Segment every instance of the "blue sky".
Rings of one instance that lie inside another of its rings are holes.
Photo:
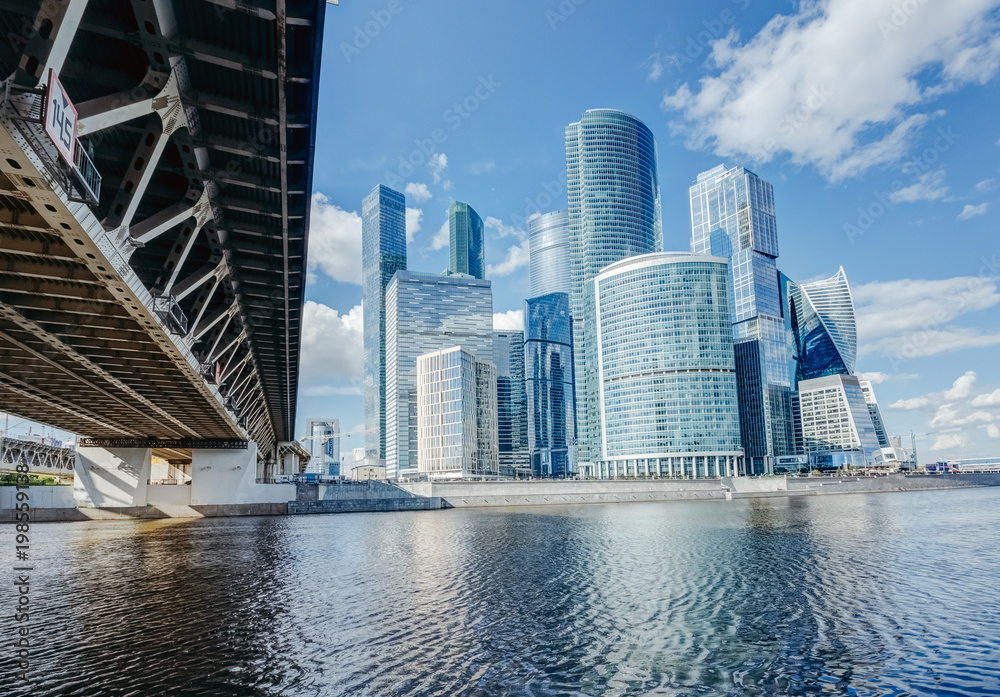
[[[791,3],[750,0],[676,3],[649,0],[450,1],[346,2],[327,8],[303,363],[298,417],[340,417],[345,449],[361,445],[361,378],[360,201],[375,183],[384,182],[407,192],[409,268],[437,272],[447,267],[447,246],[440,234],[449,204],[456,199],[468,202],[489,222],[488,254],[498,326],[514,325],[528,285],[524,219],[533,212],[565,208],[563,129],[589,108],[619,108],[639,116],[657,137],[665,249],[687,249],[690,231],[688,188],[698,173],[722,163],[747,166],[774,185],[782,271],[800,281],[832,276],[842,264],[851,283],[859,316],[859,372],[871,373],[890,433],[929,433],[918,440],[922,459],[1000,453],[1000,239],[995,218],[1000,209],[1000,124],[997,120],[1000,0],[900,3],[853,0]]]

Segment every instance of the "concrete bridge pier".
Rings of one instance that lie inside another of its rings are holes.
[[[147,505],[147,482],[150,476],[152,448],[118,448],[78,447],[74,472],[74,496],[78,506],[101,508],[141,507]]]

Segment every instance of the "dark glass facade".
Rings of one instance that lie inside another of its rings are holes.
[[[466,203],[456,201],[449,209],[450,251],[450,261],[449,270],[450,274],[465,275],[480,279],[485,278],[484,232],[483,221],[474,209]]]
[[[500,476],[511,476],[527,473],[529,469],[527,405],[525,387],[524,331],[503,331],[493,333],[493,361],[496,367],[498,443]]]
[[[576,429],[572,322],[569,309],[569,296],[565,293],[554,293],[527,300],[524,308],[525,326],[524,359],[526,384],[528,446],[533,475],[543,477],[564,477],[575,473],[575,447]]]

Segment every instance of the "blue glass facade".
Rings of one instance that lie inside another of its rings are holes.
[[[556,211],[532,217],[529,222],[530,278],[530,297],[537,297],[553,293],[571,293],[571,266],[570,257],[571,241],[568,211]]]
[[[837,374],[854,374],[857,351],[857,336],[854,306],[846,276],[842,267],[834,277],[816,282],[804,284],[787,283],[789,319],[797,361],[796,381],[800,381]]]
[[[340,432],[338,419],[307,419],[306,430],[309,441],[310,460],[307,466],[307,472],[328,475],[337,476],[341,475],[340,464]]]
[[[575,473],[575,449],[576,427],[572,321],[569,308],[569,296],[565,293],[554,293],[526,300],[524,308],[525,328],[524,356],[528,430],[528,447],[533,475],[541,477],[565,477]]]
[[[459,346],[471,352],[478,358],[492,363],[493,349],[493,307],[490,281],[464,277],[400,271],[396,273],[386,292],[386,476],[392,479],[417,472],[418,453],[417,358],[427,353]]]
[[[529,468],[527,406],[525,388],[525,374],[524,331],[501,331],[493,334],[493,362],[496,366],[498,442],[500,475],[505,476],[515,476],[519,470],[525,473]]]
[[[691,251],[700,254],[710,253],[728,260],[731,292],[730,303],[736,352],[737,380],[739,384],[741,433],[749,473],[758,474],[772,471],[775,457],[795,454],[795,437],[791,404],[792,385],[788,367],[790,361],[776,265],[778,245],[772,186],[742,167],[728,168],[721,166],[701,174],[690,190],[692,228]]]
[[[480,279],[485,278],[484,231],[483,221],[474,209],[466,203],[456,201],[449,209],[450,251],[449,273],[454,274],[465,275]]]
[[[606,267],[593,281],[596,312],[600,458],[594,473],[597,477],[632,476],[671,476],[710,477],[737,474],[742,456],[736,374],[729,303],[728,273],[726,259],[687,253],[643,254]]]
[[[395,273],[406,268],[405,198],[403,194],[379,184],[365,197],[362,204],[362,289],[363,317],[365,446],[366,458],[369,464],[383,464],[385,456],[386,411],[385,330],[385,291]]]
[[[590,281],[605,267],[626,258],[662,250],[662,229],[656,143],[651,131],[640,120],[629,114],[611,109],[596,109],[585,112],[579,122],[566,126],[565,137],[571,251],[570,255],[572,283],[570,301],[574,327],[574,351],[578,428],[578,458],[581,462],[599,456],[595,436],[599,428],[596,395],[589,389],[596,377],[587,373],[588,367],[596,369],[597,362],[593,359],[594,339],[593,297],[587,297]]]

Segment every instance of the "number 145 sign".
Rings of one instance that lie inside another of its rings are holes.
[[[74,149],[76,138],[77,112],[54,72],[50,70],[44,124],[46,134],[51,138],[61,156],[70,164],[74,164]]]

